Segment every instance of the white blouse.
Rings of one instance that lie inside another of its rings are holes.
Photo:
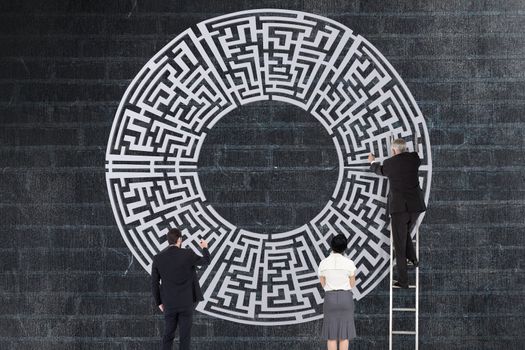
[[[321,261],[318,273],[320,277],[325,277],[326,283],[324,287],[324,291],[343,290],[351,290],[349,279],[350,277],[355,275],[356,269],[354,262],[350,259],[338,253],[331,253],[328,257]]]

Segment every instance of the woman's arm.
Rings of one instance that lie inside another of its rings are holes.
[[[354,288],[356,284],[355,275],[353,275],[349,277],[349,280],[351,288]]]
[[[326,283],[326,277],[324,276],[320,276],[320,282],[323,288],[325,287]]]

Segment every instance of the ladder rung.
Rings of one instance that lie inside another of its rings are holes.
[[[410,335],[414,335],[417,333],[414,331],[392,331],[392,334],[399,334]]]
[[[410,266],[410,267],[414,267],[414,266],[412,262],[407,262],[407,267]],[[393,262],[392,265],[395,267],[397,267],[397,263]],[[419,264],[416,268],[415,266],[416,269],[419,268]]]
[[[410,290],[411,289],[415,289],[417,287],[414,285],[409,285]],[[399,289],[401,289],[401,287],[396,286],[392,286],[392,288]]]
[[[391,310],[395,311],[399,311],[414,312],[416,311],[416,308],[394,308]]]

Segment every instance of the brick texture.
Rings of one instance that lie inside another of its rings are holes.
[[[144,63],[181,31],[207,18],[239,10],[274,7],[314,12],[341,22],[368,39],[384,54],[403,78],[424,113],[431,136],[434,170],[429,210],[421,230],[421,299],[420,332],[422,349],[525,349],[525,234],[525,170],[523,153],[525,142],[525,1],[417,0],[354,0],[164,1],[50,0],[46,1],[1,1],[0,6],[0,225],[0,349],[11,350],[104,350],[157,349],[163,323],[150,296],[148,276],[125,247],[112,215],[104,179],[104,154],[113,118],[124,90]],[[246,228],[269,232],[303,224],[316,213],[335,185],[337,157],[330,140],[314,119],[307,120],[291,106],[258,104],[218,123],[203,148],[200,174],[208,198],[227,219]],[[321,322],[282,327],[247,327],[199,314],[195,315],[194,349],[318,349],[324,346],[319,337]],[[388,337],[388,289],[385,281],[357,304],[356,320],[359,336],[352,349],[386,349]],[[400,349],[410,349],[410,339],[400,339]],[[409,327],[410,319],[395,320]]]

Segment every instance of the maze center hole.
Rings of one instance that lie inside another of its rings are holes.
[[[323,209],[333,193],[336,186],[339,168],[337,151],[333,141],[320,122],[303,109],[287,103],[272,101],[262,101],[241,106],[222,118],[209,132],[200,153],[198,165],[198,172],[201,185],[207,200],[222,217],[238,227],[254,232],[265,233],[284,232],[301,226],[309,222]]]

